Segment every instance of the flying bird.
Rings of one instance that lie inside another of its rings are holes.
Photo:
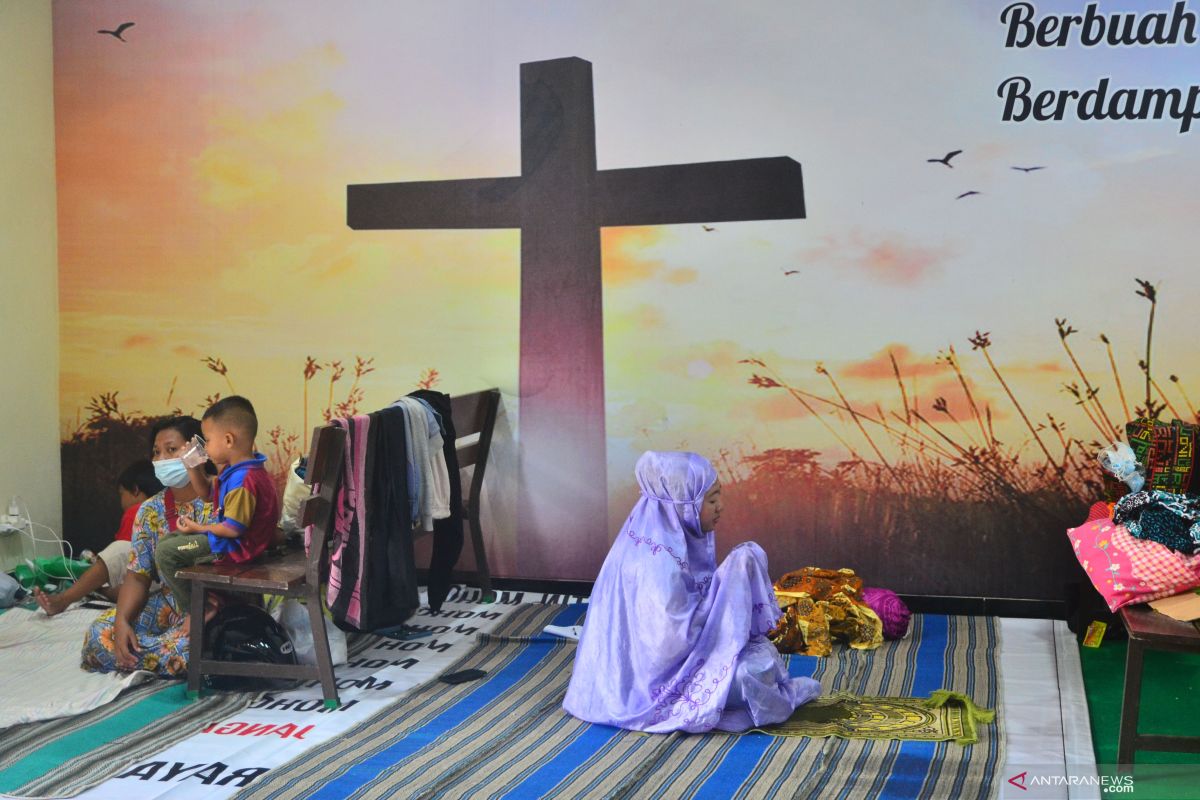
[[[785,276],[789,276],[799,274],[801,270],[784,270],[783,273]]]
[[[965,198],[974,195],[979,195],[982,193],[974,190],[970,190],[959,195],[955,198],[956,200]]]
[[[1034,171],[1040,170],[1045,168],[1045,166],[1036,166],[1026,167],[1016,166],[1012,166],[1011,169],[1028,173]]]
[[[939,159],[935,158],[926,159],[928,163],[939,163],[951,168],[954,166],[950,164],[950,160],[964,151],[960,150],[955,150],[949,152],[943,157]]]
[[[702,229],[706,232],[712,232],[716,230],[716,228],[705,225],[702,224]]]
[[[100,30],[96,32],[99,34],[108,34],[123,42],[125,42],[122,35],[124,31],[134,26],[135,22],[126,22],[121,24],[114,30]]]

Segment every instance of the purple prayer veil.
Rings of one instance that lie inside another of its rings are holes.
[[[777,651],[765,637],[779,616],[763,550],[751,542],[740,545],[716,568],[714,535],[701,531],[700,512],[704,495],[718,478],[709,461],[694,453],[649,451],[639,458],[635,473],[642,493],[614,542],[596,581],[563,709],[586,721],[648,732],[738,730],[785,720],[797,706],[819,695],[820,684],[808,678],[790,678]]]
[[[717,480],[717,473],[708,460],[694,453],[646,451],[638,460],[634,471],[642,494],[622,529],[621,534],[629,538],[635,547],[646,546],[656,555],[659,547],[674,558],[680,567],[682,579],[690,583],[693,590],[706,591],[716,567],[715,554],[715,537],[702,531],[700,521],[701,508],[705,495]]]

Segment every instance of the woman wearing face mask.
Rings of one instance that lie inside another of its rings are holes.
[[[166,488],[143,503],[135,519],[131,553],[124,583],[121,587],[116,608],[100,615],[87,632],[82,653],[82,664],[85,669],[101,672],[143,669],[172,678],[185,675],[189,643],[184,617],[167,588],[151,590],[151,584],[158,581],[154,557],[156,545],[161,537],[176,529],[178,518],[184,515],[204,524],[214,519],[210,503],[191,478],[179,457],[187,443],[200,432],[200,422],[191,417],[176,417],[157,422],[152,429],[152,456],[156,477]]]

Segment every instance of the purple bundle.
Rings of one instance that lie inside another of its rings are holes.
[[[892,591],[886,589],[869,587],[862,590],[861,598],[876,614],[881,620],[883,624],[883,636],[888,639],[901,639],[907,634],[911,615],[910,611],[900,598]]]

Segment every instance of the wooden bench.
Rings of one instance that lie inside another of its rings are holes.
[[[281,556],[270,555],[249,564],[221,564],[201,565],[178,571],[177,577],[190,579],[193,585],[189,629],[188,693],[194,698],[199,696],[204,674],[320,680],[326,707],[336,707],[339,703],[321,598],[320,574],[333,525],[336,496],[342,478],[347,431],[328,424],[313,430],[305,483],[319,488],[302,503],[299,518],[301,526],[313,526],[307,556],[303,549],[292,550]],[[316,665],[281,665],[261,663],[220,661],[204,657],[204,610],[207,591],[278,595],[304,598],[314,636]],[[469,489],[463,486],[463,517],[470,530],[480,587],[486,593],[491,591],[491,582],[480,524],[480,496],[499,403],[499,389],[492,389],[451,398],[451,414],[456,434],[455,447],[460,469],[474,467]]]
[[[1178,736],[1138,733],[1138,723],[1144,652],[1148,649],[1200,653],[1200,631],[1195,623],[1182,622],[1155,611],[1145,604],[1122,608],[1119,613],[1129,635],[1117,760],[1119,765],[1133,765],[1135,750],[1146,750],[1191,753],[1200,753],[1200,736]]]

